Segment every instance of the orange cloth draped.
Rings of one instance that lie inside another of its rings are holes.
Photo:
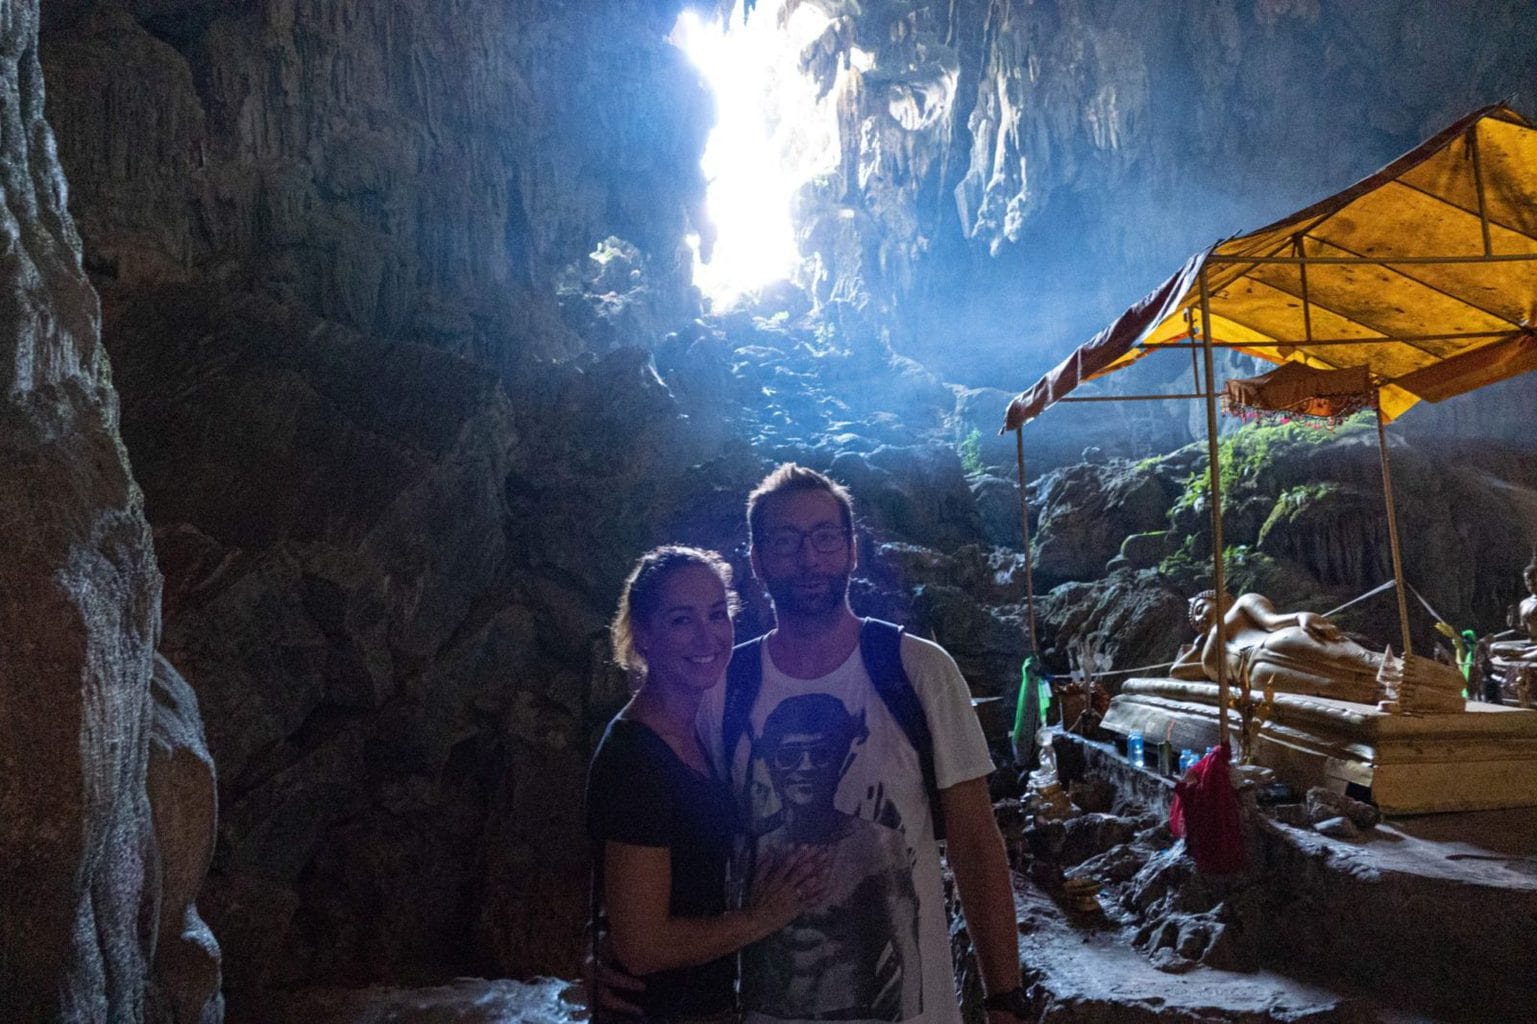
[[[1223,398],[1224,411],[1240,416],[1248,412],[1274,413],[1322,418],[1338,421],[1356,412],[1372,407],[1374,390],[1365,367],[1351,367],[1335,370],[1321,370],[1290,361],[1267,373],[1251,378],[1238,378],[1226,380]]]

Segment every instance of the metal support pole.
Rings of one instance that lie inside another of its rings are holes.
[[[1374,397],[1379,445],[1391,553],[1404,656],[1412,654],[1412,647],[1408,614],[1407,591],[1403,571],[1394,493],[1391,474],[1389,453],[1380,403],[1380,387]]]
[[[1026,489],[1026,476],[1021,425],[1015,428],[1019,499],[1025,568],[1028,638],[1032,656],[1038,660],[1040,656],[1036,628],[1035,603],[1033,584],[1033,561],[1031,550]]]
[[[1345,257],[1308,256],[1306,261],[1316,266],[1334,265],[1373,266],[1482,264],[1486,263],[1537,261],[1537,252],[1479,255],[1421,256],[1394,255],[1390,254],[1370,257],[1349,256]],[[1205,257],[1208,266],[1228,266],[1234,264],[1243,264],[1255,266],[1299,264],[1302,260],[1294,256],[1221,255],[1213,253]]]
[[[1308,278],[1308,268],[1301,235],[1295,235],[1293,239],[1294,252],[1298,258],[1304,260],[1299,265],[1299,276],[1304,326],[1304,335],[1306,342],[1311,343],[1313,339]]]
[[[1475,188],[1485,256],[1492,255],[1492,244],[1490,227],[1487,213],[1485,192],[1477,137],[1476,124],[1468,130],[1468,144],[1471,155],[1475,182]]]
[[[1199,277],[1201,320],[1201,336],[1207,385],[1205,389],[1208,442],[1210,504],[1212,528],[1214,590],[1217,596],[1215,603],[1216,615],[1215,638],[1218,648],[1216,661],[1219,704],[1219,742],[1226,744],[1229,738],[1228,705],[1229,688],[1227,674],[1225,615],[1225,575],[1223,561],[1223,538],[1215,375],[1211,335],[1211,323],[1207,271],[1203,264]]]
[[[1194,341],[1196,334],[1194,323],[1194,312],[1193,308],[1186,308],[1185,313],[1185,321],[1188,335],[1191,339],[1188,345],[1190,349],[1192,374],[1192,378],[1195,392],[1199,394],[1202,390],[1197,350],[1199,346]]]

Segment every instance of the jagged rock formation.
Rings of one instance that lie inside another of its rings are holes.
[[[151,682],[153,709],[150,732],[147,783],[157,854],[151,861],[149,892],[156,893],[155,945],[146,999],[146,1019],[177,1024],[216,1024],[224,1018],[221,988],[221,952],[217,941],[196,906],[214,851],[217,811],[214,763],[207,749],[196,697],[190,686],[163,656],[156,654]]]
[[[393,1021],[451,1021],[455,1024],[504,1024],[509,1021],[525,1021],[543,1024],[570,1024],[590,1018],[573,987],[552,978],[527,982],[460,979],[450,984],[422,989],[407,989],[380,987],[358,990],[322,990],[276,1001],[266,1024],[310,1024],[322,1020],[332,1024],[382,1024]]]
[[[572,972],[587,881],[579,818],[589,699],[612,708],[592,651],[621,564],[644,544],[648,523],[611,531],[610,558],[592,558],[591,534],[551,514],[597,495],[617,513],[658,464],[616,452],[582,463],[581,421],[594,408],[614,414],[615,436],[645,443],[630,412],[657,422],[657,444],[700,457],[644,353],[628,348],[594,367],[546,361],[657,341],[695,305],[682,235],[698,218],[707,100],[690,65],[664,39],[677,12],[673,4],[261,4],[63,3],[48,5],[43,59],[89,268],[104,297],[107,335],[127,397],[127,429],[167,574],[165,650],[202,697],[224,805],[206,911],[229,951],[231,1005],[270,985],[440,978],[466,972]],[[601,271],[611,252],[624,253],[622,278]],[[622,309],[583,297],[623,291]]]
[[[129,442],[138,454],[168,582],[165,652],[198,683],[223,784],[220,851],[210,892],[209,917],[230,950],[231,999],[305,980],[427,979],[465,970],[570,970],[586,876],[578,851],[585,683],[587,644],[601,622],[570,589],[529,569],[529,553],[512,550],[505,482],[512,478],[519,435],[495,374],[432,348],[376,342],[293,309],[253,300],[227,309],[181,288],[160,290],[122,308],[114,330]]]
[[[1055,470],[1042,480],[1036,555],[1042,590],[1055,587],[1041,605],[1048,645],[1063,659],[1061,645],[1086,632],[1101,635],[1119,667],[1168,661],[1187,632],[1179,599],[1209,586],[1210,535],[1204,444],[1138,463],[1116,460]],[[1223,439],[1224,528],[1230,589],[1262,591],[1284,606],[1324,611],[1393,578],[1375,429],[1362,422],[1331,431],[1299,426],[1245,428]],[[1489,445],[1411,446],[1389,431],[1406,577],[1453,625],[1494,631],[1516,593],[1521,568],[1537,536],[1537,479],[1523,454]],[[1397,640],[1391,594],[1344,614],[1340,622],[1371,637],[1378,647]],[[1416,643],[1434,643],[1429,619],[1415,611]]]
[[[1018,375],[1018,389],[1167,276],[1191,252],[1239,229],[1258,226],[1352,183],[1468,110],[1512,95],[1537,96],[1537,12],[1521,1],[1417,10],[1336,0],[1252,0],[1233,4],[1157,6],[1119,0],[982,0],[844,3],[820,0],[834,23],[804,61],[823,77],[857,48],[866,56],[838,104],[844,150],[837,175],[807,188],[805,223],[830,295],[859,296],[901,315],[896,345],[953,379],[975,384]]]
[[[1037,884],[1022,885],[1021,930],[1031,933],[1037,956],[1026,960],[1026,981],[1045,1021],[1091,1019],[1373,1022],[1400,1018],[1522,1020],[1532,999],[1530,882],[1519,854],[1532,817],[1524,810],[1475,815],[1431,815],[1384,821],[1374,807],[1326,790],[1263,789],[1264,773],[1237,779],[1246,865],[1232,874],[1203,873],[1168,828],[1173,781],[1130,766],[1103,747],[1061,737],[1054,745],[1062,781],[1073,791],[1073,802],[1062,813],[1024,815],[1015,864]],[[1051,909],[1076,882],[1098,892],[1092,926]],[[1474,843],[1481,853],[1445,855],[1449,845]],[[1451,951],[1477,949],[1483,956],[1463,958]],[[1509,936],[1506,942],[1488,943],[1491,933]]]
[[[1035,530],[1039,539],[1034,551],[1037,579],[1044,590],[1064,581],[1096,579],[1104,573],[1107,563],[1119,553],[1129,536],[1168,528],[1168,512],[1185,478],[1175,461],[1157,462],[1155,473],[1123,461],[1101,464],[1082,463],[1048,474],[1036,495],[1041,511]]]
[[[118,434],[118,401],[100,336],[98,301],[81,268],[79,239],[65,204],[65,187],[44,113],[36,2],[0,2],[0,105],[7,111],[0,137],[0,227],[6,238],[0,273],[6,315],[0,337],[4,384],[0,407],[0,517],[10,539],[0,560],[0,856],[9,881],[0,892],[0,1014],[9,1020],[107,1021],[150,1019],[218,1022],[218,950],[194,908],[212,811],[206,764],[186,766],[201,749],[195,704],[183,693],[175,713],[151,698],[152,673],[175,695],[174,673],[155,672],[161,585],[142,502]]]
[[[559,279],[611,234],[631,240],[650,256],[651,300],[671,320],[691,306],[690,268],[681,240],[703,197],[699,160],[709,103],[685,57],[663,41],[677,12],[638,0],[610,0],[601,5],[449,3],[262,3],[235,8],[208,0],[181,4],[62,4],[51,13],[44,57],[62,158],[77,186],[75,201],[91,268],[103,287],[199,281],[230,291],[259,286],[349,328],[384,338],[408,337],[497,365],[517,357],[569,357],[587,346],[560,320],[552,299]]]

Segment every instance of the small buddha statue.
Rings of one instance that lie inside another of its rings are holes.
[[[1529,593],[1527,597],[1509,609],[1507,616],[1507,625],[1518,634],[1515,638],[1497,641],[1492,645],[1496,658],[1513,659],[1531,657],[1537,660],[1537,551],[1534,551],[1533,560],[1523,571],[1523,581]]]
[[[1523,582],[1529,592],[1527,597],[1521,601],[1514,611],[1513,620],[1510,625],[1524,633],[1530,642],[1537,645],[1537,550],[1534,550],[1532,561],[1523,569]]]
[[[1531,706],[1533,682],[1537,680],[1537,550],[1534,550],[1533,559],[1523,570],[1523,581],[1529,593],[1527,597],[1511,608],[1506,623],[1519,635],[1514,638],[1495,641],[1489,644],[1491,676],[1503,682],[1502,692],[1505,696],[1514,698],[1524,706]]]
[[[1218,657],[1226,658],[1227,681],[1236,686],[1246,684],[1252,690],[1310,695],[1363,703],[1377,703],[1381,693],[1378,679],[1383,657],[1344,637],[1332,621],[1311,612],[1279,613],[1269,599],[1255,592],[1236,597],[1205,590],[1189,602],[1190,623],[1197,631],[1196,641],[1182,649],[1169,673],[1175,678],[1217,681]],[[1218,651],[1217,615],[1223,615],[1224,643]]]

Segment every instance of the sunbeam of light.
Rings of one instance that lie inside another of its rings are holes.
[[[799,53],[829,25],[827,17],[809,5],[799,6],[781,29],[779,25],[782,4],[759,2],[744,24],[740,0],[724,23],[702,19],[690,9],[681,14],[672,38],[700,70],[716,99],[717,120],[700,163],[707,183],[706,211],[718,234],[708,263],[702,261],[697,235],[689,239],[694,251],[694,282],[719,311],[746,293],[775,281],[792,278],[800,259],[791,214],[792,197],[803,184],[838,167],[837,125],[832,92],[819,102],[812,82],[798,70]]]

